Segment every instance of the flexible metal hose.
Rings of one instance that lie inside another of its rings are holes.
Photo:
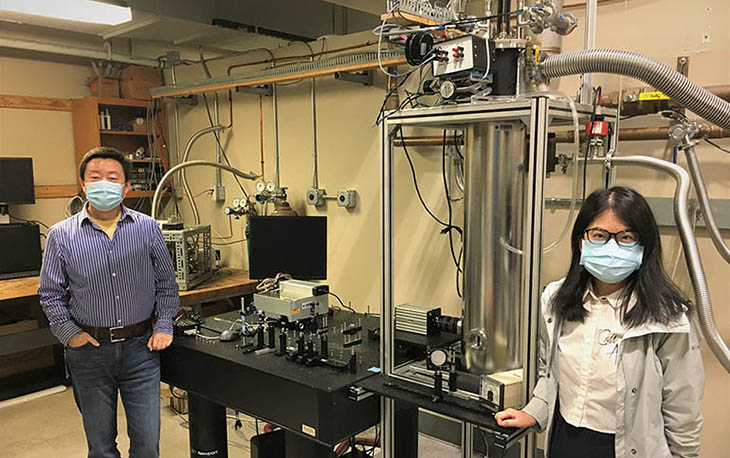
[[[540,74],[546,79],[586,73],[608,73],[629,76],[642,81],[659,90],[676,102],[704,119],[726,129],[730,129],[730,104],[701,87],[666,65],[639,54],[619,50],[605,49],[595,49],[561,54],[546,58],[539,68]]]
[[[692,145],[684,149],[690,173],[698,199],[699,205],[706,227],[717,250],[726,262],[730,263],[730,249],[725,243],[713,215],[707,190],[704,183],[699,163]]]
[[[213,126],[204,128],[194,133],[187,142],[182,159],[182,163],[188,162],[188,158],[192,147],[199,138],[208,133],[220,131],[224,129],[224,127],[220,125]],[[194,219],[196,225],[200,225],[200,219],[199,212],[188,183],[184,169],[181,173],[181,181],[192,210]]]
[[[252,173],[243,172],[233,167],[215,162],[199,160],[195,160],[193,161],[183,162],[169,169],[163,176],[159,182],[155,191],[153,198],[151,210],[151,216],[156,219],[157,217],[159,202],[165,184],[175,173],[189,167],[196,166],[202,166],[213,167],[231,172],[235,175],[245,179],[255,180],[259,177]],[[195,224],[199,224],[199,220],[197,220]]]
[[[695,292],[695,298],[701,332],[709,347],[726,371],[730,373],[730,351],[717,330],[705,275],[696,240],[692,231],[692,226],[689,219],[688,202],[689,184],[690,180],[687,171],[678,165],[656,158],[644,156],[620,156],[611,158],[611,165],[644,166],[665,172],[671,175],[676,183],[674,199],[674,215],[682,244],[689,273]],[[605,163],[607,159],[598,158],[588,159],[589,163]]]

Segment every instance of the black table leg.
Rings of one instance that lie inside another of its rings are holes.
[[[188,393],[190,454],[192,458],[228,458],[227,435],[226,408],[193,393]]]
[[[395,452],[394,456],[398,458],[418,458],[418,407],[400,402],[396,400],[395,405],[394,431],[395,437],[394,444]]]

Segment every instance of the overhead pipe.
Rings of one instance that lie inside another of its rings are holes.
[[[657,140],[669,140],[669,127],[641,127],[639,128],[621,128],[619,131],[619,140],[626,141]],[[730,137],[730,130],[725,129],[715,126],[702,125],[700,128],[700,136],[707,138],[725,138]],[[566,130],[555,133],[555,137],[548,140],[557,143],[571,143],[575,140],[573,131]],[[580,133],[581,140],[585,140],[585,131]]]
[[[185,168],[196,166],[200,166],[213,167],[225,170],[239,177],[246,179],[253,180],[257,179],[257,175],[240,171],[240,170],[225,164],[221,164],[211,161],[195,160],[181,163],[169,169],[162,177],[158,184],[154,194],[151,209],[151,216],[156,219],[157,217],[160,198],[165,185],[173,175],[179,171],[183,172]],[[200,223],[199,219],[196,224]]]
[[[567,53],[548,57],[539,67],[540,76],[548,79],[585,73],[608,73],[633,77],[654,87],[684,107],[706,120],[726,129],[730,129],[730,104],[694,83],[678,72],[664,64],[639,54],[624,51],[608,49],[596,49]]]
[[[194,133],[190,138],[186,144],[182,160],[182,164],[188,162],[188,158],[192,147],[198,139],[204,135],[209,133],[222,131],[224,127],[220,125],[207,127]],[[185,171],[181,169],[181,180],[185,192],[190,204],[193,214],[195,223],[200,225],[200,216],[194,199],[188,183]]]
[[[84,48],[79,48],[71,46],[38,42],[6,38],[0,38],[0,48],[7,48],[63,55],[80,57],[98,60],[117,62],[154,67],[159,67],[160,63],[155,59],[120,54],[104,51],[100,51]]]
[[[679,165],[656,158],[645,156],[615,156],[610,159],[598,158],[589,158],[588,162],[594,164],[606,164],[609,160],[611,165],[619,165],[649,167],[667,173],[673,177],[676,183],[674,198],[674,216],[682,244],[687,266],[695,293],[695,301],[702,334],[712,352],[726,371],[730,373],[730,351],[717,330],[705,275],[697,243],[692,230],[692,225],[689,218],[688,199],[690,179],[688,173]]]
[[[643,87],[635,87],[624,90],[620,93],[617,91],[606,94],[602,94],[600,104],[605,107],[612,108],[617,108],[620,100],[625,108],[627,104],[634,103],[640,103],[649,104],[655,102],[662,102],[663,100],[656,101],[652,100],[648,100],[640,101],[639,98],[641,93],[653,91],[653,88]],[[722,85],[703,86],[704,89],[726,101],[730,101],[730,84]],[[680,107],[673,100],[668,100],[670,107]]]

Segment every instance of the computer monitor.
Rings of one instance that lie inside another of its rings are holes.
[[[0,269],[0,279],[6,279],[39,275],[41,262],[40,231],[38,225],[32,224],[0,224]]]
[[[273,216],[255,216],[250,218],[249,243],[249,262],[250,278],[255,279],[273,278],[277,273],[288,273],[295,279],[316,280],[327,279],[327,217]]]
[[[35,197],[32,158],[22,158],[12,157],[10,158],[0,158],[0,206],[5,206],[17,204],[35,204]]]

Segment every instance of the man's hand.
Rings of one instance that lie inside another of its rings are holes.
[[[68,342],[68,346],[72,348],[78,348],[83,346],[87,344],[90,344],[96,347],[99,347],[99,342],[93,338],[89,333],[83,331],[74,335]]]
[[[162,350],[166,348],[171,344],[173,339],[172,335],[166,333],[160,332],[155,332],[150,338],[147,344],[148,349],[151,351],[157,351]]]
[[[537,423],[536,419],[529,414],[528,413],[510,408],[496,414],[495,418],[499,426],[504,427],[525,428],[535,426]]]

